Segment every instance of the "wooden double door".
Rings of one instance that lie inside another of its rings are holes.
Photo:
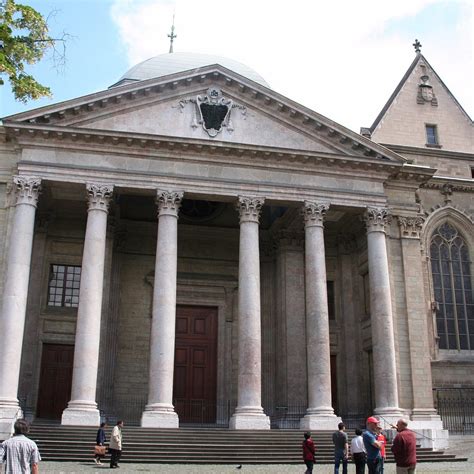
[[[217,308],[213,307],[193,306],[184,306],[178,305],[176,315],[176,332],[173,400],[175,408],[181,423],[215,423],[216,419],[217,346]]]
[[[36,416],[40,418],[53,419],[60,419],[63,411],[67,406],[70,399],[72,382],[74,350],[74,345],[52,344],[43,344],[39,389]]]

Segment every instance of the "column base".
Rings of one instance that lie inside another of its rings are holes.
[[[95,402],[91,403],[89,402],[71,401],[63,412],[61,420],[61,425],[94,426],[100,426],[100,413]]]
[[[300,429],[305,431],[309,431],[338,430],[338,424],[343,420],[339,417],[334,414],[309,414],[300,419]]]
[[[23,418],[23,413],[20,407],[19,408],[18,400],[12,400],[0,399],[0,441],[2,441],[10,438],[13,433],[14,429],[13,428],[14,424],[17,419]]]
[[[408,416],[403,410],[398,407],[386,407],[384,408],[376,408],[374,411],[374,417],[378,418],[383,428],[389,429],[389,425],[396,425],[397,421],[401,418],[408,418]]]
[[[443,428],[443,424],[441,418],[434,409],[414,409],[412,412],[411,421],[409,421],[408,428],[416,431],[417,441],[422,448],[430,448],[436,450],[447,449],[449,446],[449,432]]]
[[[141,419],[141,426],[148,428],[179,428],[179,418],[172,405],[156,404],[151,405],[147,405]]]
[[[270,418],[264,414],[262,407],[243,407],[241,408],[237,407],[229,422],[229,429],[236,430],[265,430],[270,429]]]

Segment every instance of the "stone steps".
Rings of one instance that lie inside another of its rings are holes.
[[[124,443],[122,462],[147,463],[229,464],[298,464],[302,462],[301,453],[302,431],[294,430],[247,431],[242,430],[182,428],[165,430],[134,427],[125,427],[123,431]],[[43,461],[92,461],[97,428],[63,426],[44,423],[34,423],[31,428],[29,437],[37,442]],[[323,431],[312,434],[317,448],[316,458],[318,463],[333,463],[332,431]],[[452,461],[461,461],[465,460],[454,456],[426,449],[418,448],[417,453],[419,462]],[[387,453],[388,457],[387,462],[394,461],[388,445]],[[110,439],[111,428],[106,430],[107,439]]]

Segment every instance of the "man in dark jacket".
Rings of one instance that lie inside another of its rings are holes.
[[[391,449],[394,455],[396,463],[396,470],[397,474],[415,474],[416,470],[416,436],[412,431],[407,429],[408,423],[405,419],[400,419],[397,423],[396,428],[398,433],[394,439]]]

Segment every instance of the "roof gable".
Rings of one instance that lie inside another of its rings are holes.
[[[219,65],[213,65],[119,87],[5,118],[4,123],[8,126],[20,123],[33,127],[46,125],[68,129],[79,129],[96,130],[102,133],[124,133],[204,139],[210,142],[223,142],[249,144],[266,147],[329,153],[344,157],[367,158],[400,164],[406,161],[399,155],[255,82]],[[204,93],[211,87],[216,87],[221,90],[224,97],[231,100],[236,107],[232,109],[232,126],[228,126],[213,138],[199,125],[195,126],[196,110],[195,97]]]
[[[440,149],[473,153],[473,125],[472,120],[422,54],[418,53],[400,82],[375,120],[369,130],[372,139],[380,143],[427,148],[426,125],[436,125],[439,135]]]

